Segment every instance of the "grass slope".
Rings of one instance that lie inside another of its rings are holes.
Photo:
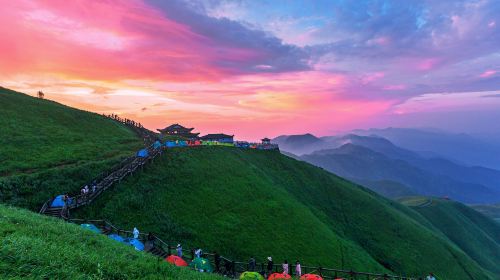
[[[9,90],[0,87],[0,126],[2,130],[0,142],[0,201],[33,209],[39,207],[49,196],[76,189],[96,175],[111,166],[125,156],[129,156],[141,146],[141,141],[134,133],[125,126],[99,115],[75,109],[47,100],[42,100]]]
[[[500,204],[494,204],[492,205],[470,205],[470,207],[471,207],[477,211],[497,221],[498,222],[500,222]]]
[[[40,216],[27,211],[0,205],[0,278],[5,279],[192,279],[207,280],[223,279],[214,275],[201,274],[191,270],[177,268],[146,253],[136,251],[131,247],[121,244],[102,235],[85,230],[76,225],[66,223],[60,220]]]
[[[497,223],[469,207],[457,202],[433,198],[432,203],[424,207],[414,207],[414,209],[422,215],[438,229],[479,264],[483,267],[498,274],[500,274],[500,237],[500,224]],[[413,204],[416,199],[411,198],[408,203]],[[402,202],[407,203],[406,199]]]
[[[305,264],[378,272],[391,271],[413,275],[422,275],[432,270],[445,279],[469,279],[467,273],[473,274],[475,279],[493,279],[490,275],[449,241],[418,213],[311,165],[281,155],[277,152],[246,150],[218,147],[202,147],[198,148],[170,150],[140,175],[129,178],[99,199],[92,205],[77,213],[81,217],[104,217],[126,228],[137,226],[144,231],[159,232],[164,239],[218,251],[225,255],[245,260],[253,254],[261,260],[271,254],[276,261],[300,259]]]

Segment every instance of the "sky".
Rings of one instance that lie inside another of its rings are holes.
[[[3,1],[0,11],[0,85],[32,95],[41,89],[47,98],[75,107],[100,113],[113,113],[139,121],[151,129],[162,128],[172,123],[180,123],[202,133],[234,133],[236,138],[252,140],[284,134],[313,133],[320,136],[361,128],[397,126],[402,127],[433,127],[457,132],[480,133],[500,132],[500,0],[438,1],[364,1],[323,0],[309,1],[275,0],[271,1],[163,0],[74,0]]]

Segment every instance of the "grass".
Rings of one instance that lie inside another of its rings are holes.
[[[135,251],[132,247],[121,244],[102,235],[85,230],[76,225],[63,222],[63,221],[41,216],[25,210],[0,205],[0,278],[5,279],[117,279],[185,279],[214,280],[223,278],[213,275],[203,274],[184,268],[177,268],[149,254]]]
[[[416,207],[415,209],[431,223],[436,228],[449,238],[456,246],[460,248],[479,264],[483,267],[497,274],[500,274],[500,268],[499,264],[500,256],[500,225],[476,211],[462,204],[457,202],[434,198],[432,204],[427,207]]]
[[[498,222],[500,222],[500,204],[495,204],[493,205],[470,205],[470,207],[495,220]]]
[[[244,260],[253,255],[262,260],[271,254],[276,261],[300,259],[303,264],[349,269],[360,271],[405,273],[409,275],[423,275],[432,270],[445,279],[468,279],[464,271],[472,273],[479,279],[492,279],[491,273],[485,271],[419,214],[407,207],[379,196],[373,192],[353,184],[313,166],[281,155],[277,152],[218,147],[198,147],[170,150],[140,175],[129,178],[99,199],[92,205],[76,213],[79,217],[105,218],[125,228],[139,227],[143,232],[152,231],[173,243],[181,242],[189,246],[200,246],[209,251],[217,251],[229,257]]]
[[[9,90],[0,87],[0,126],[2,130],[0,141],[0,201],[6,203],[32,209],[36,209],[49,197],[65,191],[75,191],[83,184],[124,157],[129,156],[142,145],[140,139],[127,127],[100,115],[75,109],[47,100],[42,100]]]

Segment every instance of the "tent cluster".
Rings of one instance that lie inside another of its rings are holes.
[[[217,141],[195,140],[178,140],[174,141],[167,141],[162,144],[158,141],[154,143],[154,148],[163,146],[167,148],[182,147],[208,146],[221,146],[243,148],[265,150],[271,150],[278,149],[278,145],[269,143],[264,144],[262,143],[251,143],[244,141],[238,141],[231,143],[221,142]]]
[[[254,272],[246,271],[241,274],[239,279],[242,280],[265,280],[265,279],[260,273],[256,272]],[[273,273],[268,276],[267,280],[289,279],[293,279],[291,275],[286,273]],[[323,279],[320,275],[314,274],[305,274],[301,276],[300,276],[299,280],[323,280]],[[343,280],[341,279],[335,279],[338,280]]]

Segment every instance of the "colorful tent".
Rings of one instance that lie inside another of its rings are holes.
[[[160,148],[162,144],[161,143],[160,141],[155,141],[153,145],[154,148],[156,149]]]
[[[81,224],[80,226],[83,228],[87,229],[96,233],[101,233],[101,230],[98,228],[93,224]]]
[[[210,263],[207,259],[203,258],[196,258],[192,260],[189,266],[189,267],[193,268],[202,272],[213,272],[213,269]]]
[[[146,149],[142,149],[138,151],[137,154],[138,157],[144,157],[142,158],[148,157],[148,150]]]
[[[188,145],[187,141],[186,141],[180,140],[182,141],[178,141],[178,146],[183,147],[187,147]]]
[[[188,263],[181,258],[181,257],[173,255],[169,255],[165,260],[170,263],[175,265],[176,266],[188,266]]]
[[[283,279],[291,279],[291,276],[289,274],[281,273],[275,273],[271,274],[268,278],[268,280]]]
[[[133,238],[126,238],[124,242],[132,246],[138,251],[143,251],[144,249],[144,244],[138,240]]]
[[[166,141],[165,146],[168,148],[172,148],[177,146],[175,141]]]
[[[252,272],[246,271],[241,274],[239,279],[242,280],[265,280],[265,279],[262,275],[257,272]]]
[[[64,195],[58,195],[52,202],[50,206],[51,207],[64,207],[65,201],[64,203],[63,197],[64,199]]]
[[[111,234],[109,235],[108,236],[108,237],[116,241],[121,242],[125,242],[125,239],[119,235],[117,234]]]
[[[305,274],[300,277],[300,280],[322,280],[324,279],[320,276],[315,274]]]

